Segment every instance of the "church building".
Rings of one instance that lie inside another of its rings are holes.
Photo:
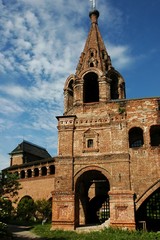
[[[16,162],[15,159],[20,154],[15,151],[11,152],[11,165],[8,170],[19,174],[22,187],[19,194],[20,198],[28,195],[34,199],[40,198],[52,199],[52,229],[57,229],[74,230],[78,227],[88,225],[101,224],[108,221],[110,227],[126,228],[132,230],[141,226],[150,230],[160,230],[160,97],[137,99],[126,99],[125,82],[122,76],[112,65],[111,59],[104,44],[98,25],[99,11],[94,8],[89,14],[91,25],[90,30],[83,51],[80,56],[78,64],[74,74],[70,75],[65,82],[64,89],[64,112],[62,116],[57,116],[58,126],[58,152],[57,156],[51,157],[44,148],[40,151],[44,157],[32,158],[35,152],[32,145],[33,155],[28,157],[27,161]],[[23,170],[23,179],[21,174]]]

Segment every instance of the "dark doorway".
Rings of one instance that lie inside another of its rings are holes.
[[[76,214],[77,226],[84,225],[89,225],[100,224],[107,220],[108,219],[110,215],[109,210],[109,198],[108,193],[110,188],[108,179],[99,171],[95,170],[91,170],[84,173],[78,178],[76,186],[76,208],[75,210]]]
[[[160,231],[160,188],[158,188],[152,195],[148,197],[145,201],[140,207],[137,212],[137,225],[139,229],[140,224],[138,224],[144,222],[147,230],[150,231]]]

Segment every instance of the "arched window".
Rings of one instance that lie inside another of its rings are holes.
[[[52,165],[50,167],[49,165],[50,173],[51,175],[55,174],[55,167],[56,166]]]
[[[90,56],[93,57],[94,55],[93,51],[92,53],[91,51]]]
[[[20,178],[24,179],[25,177],[25,171],[23,169],[20,173]]]
[[[40,169],[36,168],[34,170],[34,177],[38,177],[39,175],[39,170]]]
[[[32,177],[32,173],[31,169],[28,169],[27,172],[27,177],[30,178]]]
[[[47,168],[46,167],[42,167],[41,170],[41,174],[42,176],[46,176],[47,174]]]
[[[160,125],[153,125],[152,127],[151,125],[150,132],[150,142],[151,146],[160,146]]]
[[[135,127],[129,130],[129,147],[132,148],[137,147],[141,147],[144,143],[143,135],[143,131],[142,129],[138,127]]]
[[[87,74],[86,74],[84,78],[83,96],[84,102],[85,103],[95,102],[99,102],[99,90],[98,77],[95,73],[91,72]]]
[[[99,134],[91,129],[88,129],[88,130],[84,132],[83,139],[83,152],[95,152],[99,151],[99,147],[98,149],[99,143]]]
[[[88,139],[87,144],[88,149],[89,148],[93,148],[93,139]]]

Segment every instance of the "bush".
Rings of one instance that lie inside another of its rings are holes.
[[[3,240],[8,240],[12,239],[12,237],[11,233],[8,228],[8,225],[4,223],[0,222],[0,239]]]
[[[26,198],[26,197],[22,199],[19,203],[17,207],[17,216],[19,219],[20,220],[24,221],[28,221],[34,218],[36,209],[36,206],[33,200],[34,199],[28,198]]]
[[[49,221],[51,220],[52,210],[52,208],[51,201],[48,201],[44,199],[42,200],[38,200],[34,202],[35,201],[31,198],[29,197],[25,197],[21,199],[21,200],[18,204],[17,209],[16,220],[19,222],[23,222],[24,224],[28,222],[29,223],[40,222],[45,221],[43,222]]]
[[[2,197],[0,199],[0,217],[1,221],[5,222],[9,222],[8,221],[11,217],[13,208],[12,206],[12,202],[6,198]]]
[[[38,200],[35,202],[36,208],[36,217],[40,219],[42,219],[51,220],[52,210],[52,205],[51,201],[48,201],[44,199],[40,200]]]

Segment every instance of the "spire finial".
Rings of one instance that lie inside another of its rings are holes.
[[[91,11],[94,11],[96,8],[96,0],[90,0],[91,6]]]
[[[90,0],[91,6],[91,10],[89,14],[89,15],[91,19],[92,23],[97,23],[97,20],[99,16],[99,12],[100,11],[96,10],[96,0]],[[91,17],[94,16],[93,18]]]

